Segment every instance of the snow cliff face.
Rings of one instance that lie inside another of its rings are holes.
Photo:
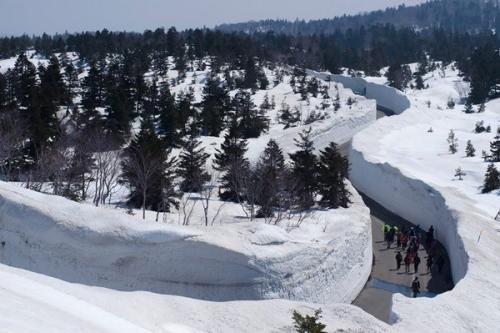
[[[50,276],[70,282],[128,291],[143,291],[217,301],[282,298],[316,303],[351,302],[362,288],[370,273],[372,252],[369,213],[359,196],[355,196],[353,208],[345,210],[320,212],[304,222],[302,226],[288,232],[278,226],[243,222],[211,227],[182,227],[144,222],[106,209],[98,209],[88,205],[74,203],[64,199],[31,192],[3,182],[0,187],[0,240],[3,246],[0,253],[0,261],[5,264]]]
[[[435,225],[437,236],[447,249],[451,261],[453,278],[456,285],[453,290],[431,299],[409,299],[401,295],[396,295],[393,300],[392,316],[393,326],[396,330],[455,332],[490,332],[500,329],[500,269],[498,265],[498,255],[500,251],[500,230],[487,205],[491,203],[500,207],[498,197],[481,198],[482,202],[461,184],[452,182],[447,178],[437,177],[443,168],[456,168],[456,165],[437,164],[431,155],[421,155],[434,143],[431,153],[435,154],[444,148],[442,155],[446,155],[446,135],[422,141],[418,136],[404,138],[415,134],[414,129],[418,127],[422,136],[428,135],[423,129],[435,125],[435,133],[442,130],[443,124],[452,124],[463,116],[460,110],[446,111],[438,106],[447,104],[439,93],[457,85],[455,79],[435,78],[441,85],[432,86],[433,79],[429,78],[431,88],[420,93],[410,93],[411,99],[402,96],[394,105],[404,106],[410,99],[412,104],[400,115],[380,120],[354,137],[351,152],[351,179],[357,188],[396,214],[425,228]],[[382,85],[372,97],[382,100],[395,93]],[[425,105],[435,92],[431,107]],[[474,124],[474,118],[469,120],[472,131]],[[398,149],[398,145],[405,145],[405,150]],[[458,98],[461,92],[455,92]],[[411,140],[413,145],[407,144]]]

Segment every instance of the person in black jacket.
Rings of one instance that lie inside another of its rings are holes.
[[[420,292],[420,283],[418,279],[418,277],[415,277],[412,283],[411,287],[413,294],[413,296],[415,299]]]
[[[400,251],[398,251],[396,256],[395,259],[396,257],[397,270],[399,271],[403,259],[402,255]]]
[[[418,253],[417,253],[414,258],[414,264],[415,274],[418,273],[418,268],[421,261],[420,257],[418,255]]]

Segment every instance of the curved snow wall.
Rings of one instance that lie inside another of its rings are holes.
[[[109,209],[97,208],[90,205],[75,203],[60,197],[46,195],[26,190],[14,185],[0,182],[0,263],[57,278],[68,282],[127,291],[145,291],[215,301],[273,299],[279,298],[317,303],[341,302],[350,303],[362,289],[370,274],[372,253],[369,213],[366,207],[365,222],[357,237],[344,244],[329,246],[290,244],[262,246],[254,245],[245,238],[239,237],[245,229],[189,228],[146,222]],[[358,205],[363,205],[360,197],[356,194],[355,199]],[[346,269],[345,262],[350,262],[351,266]],[[339,246],[345,250],[339,252]]]
[[[436,228],[438,240],[443,244],[449,255],[453,279],[455,284],[465,276],[469,259],[457,229],[457,218],[452,210],[448,206],[446,201],[440,193],[427,184],[417,179],[408,178],[397,169],[388,164],[372,163],[365,158],[362,152],[358,151],[354,147],[350,153],[350,161],[351,165],[350,176],[351,181],[355,187],[390,211],[415,224],[424,229],[428,229],[432,225]]]
[[[332,81],[342,84],[346,88],[351,89],[355,94],[362,95],[369,99],[373,99],[377,101],[378,106],[391,111],[396,114],[400,114],[409,108],[411,104],[408,98],[400,91],[394,88],[387,86],[369,82],[362,78],[333,74],[320,73],[312,71],[308,72],[323,80],[327,80],[329,76]]]

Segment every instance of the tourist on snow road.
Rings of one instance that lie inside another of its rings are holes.
[[[413,296],[415,299],[420,292],[420,283],[418,279],[418,277],[415,277],[412,283],[411,288],[413,292]]]
[[[418,268],[421,261],[420,256],[419,258],[418,254],[417,252],[414,258],[414,265],[415,273],[418,273]]]
[[[399,271],[403,259],[402,255],[400,251],[398,251],[396,256],[397,270]]]

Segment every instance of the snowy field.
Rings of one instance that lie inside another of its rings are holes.
[[[499,100],[488,102],[485,113],[463,114],[464,106],[458,103],[467,93],[468,87],[450,66],[443,71],[439,70],[424,76],[425,83],[429,88],[421,91],[408,89],[406,93],[411,103],[411,107],[400,115],[383,119],[356,135],[353,141],[351,156],[352,169],[351,178],[356,187],[397,214],[425,228],[435,225],[438,238],[444,243],[451,260],[453,277],[456,285],[453,290],[431,299],[410,299],[398,294],[393,299],[392,317],[393,327],[398,331],[474,332],[491,332],[500,330],[500,269],[498,265],[498,255],[500,251],[500,223],[493,219],[500,208],[500,196],[498,190],[488,194],[480,194],[487,165],[481,158],[481,150],[489,151],[489,142],[493,140],[500,119]],[[454,131],[458,141],[458,154],[449,154],[447,139],[450,130]],[[492,133],[474,134],[474,127],[479,120],[492,127]],[[469,139],[476,149],[476,157],[465,158],[465,143]],[[459,166],[466,173],[463,182],[454,177],[455,171]],[[453,110],[447,107],[450,99],[457,103]]]

